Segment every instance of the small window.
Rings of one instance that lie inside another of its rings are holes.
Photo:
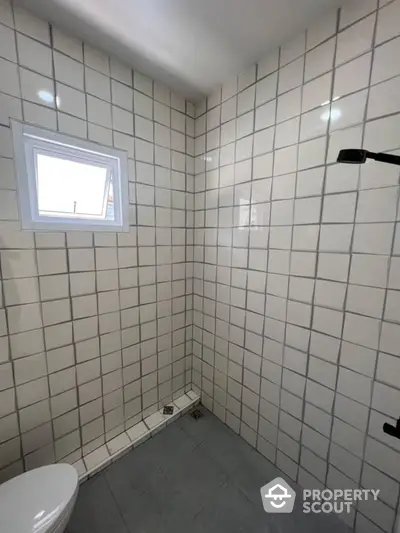
[[[129,231],[128,216],[129,205],[128,196],[128,178],[127,153],[21,123],[12,121],[20,209],[23,229],[36,230],[54,230]]]

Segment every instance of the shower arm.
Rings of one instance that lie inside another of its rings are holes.
[[[338,163],[358,164],[362,164],[366,162],[366,159],[372,159],[376,161],[400,166],[400,156],[384,153],[378,153],[370,152],[366,150],[358,149],[344,149],[339,152],[337,160]]]

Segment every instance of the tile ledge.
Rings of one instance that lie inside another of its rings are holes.
[[[77,469],[79,477],[79,483],[82,483],[108,466],[113,462],[141,444],[153,436],[183,415],[200,402],[200,396],[192,390],[190,390],[167,405],[173,404],[175,408],[174,414],[170,415],[164,415],[161,409],[135,425],[143,424],[146,430],[138,435],[134,440],[130,437],[127,430],[104,444],[103,445],[107,453],[107,458],[100,461],[99,463],[87,469],[87,457],[100,449],[98,448],[92,451],[74,464]],[[109,443],[121,436],[126,437],[130,443],[123,446],[112,454],[109,451]],[[146,421],[157,414],[161,415],[160,421],[154,425],[149,426]]]

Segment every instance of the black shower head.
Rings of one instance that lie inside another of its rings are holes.
[[[344,149],[339,152],[337,162],[341,163],[356,164],[360,164],[365,163],[369,153],[365,150],[359,149]]]
[[[391,164],[400,165],[400,156],[390,154],[369,152],[370,151],[359,149],[344,149],[339,152],[337,160],[338,163],[358,164],[362,164],[366,162],[367,158],[375,160],[379,162],[389,163]]]

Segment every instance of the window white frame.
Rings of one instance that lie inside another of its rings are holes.
[[[33,126],[13,120],[11,121],[14,146],[14,154],[22,228],[27,230],[54,231],[69,231],[73,230],[125,232],[129,231],[128,161],[126,152],[96,144],[91,142]],[[95,217],[77,217],[47,216],[39,213],[37,187],[37,154],[56,156],[70,161],[103,167],[107,169],[107,174],[105,191],[108,191],[108,187],[112,179],[113,193],[114,219],[99,219]]]

